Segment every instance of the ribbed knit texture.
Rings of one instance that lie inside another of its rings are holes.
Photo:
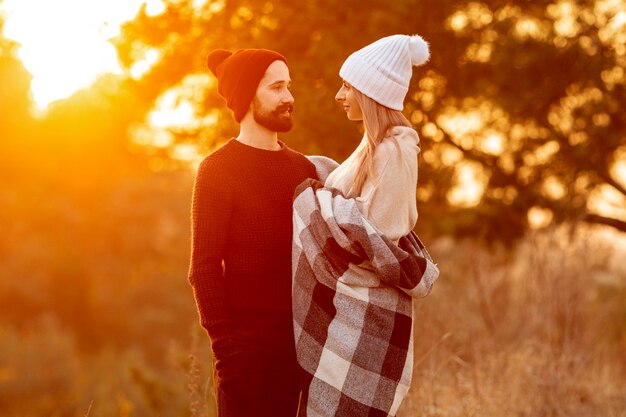
[[[192,205],[192,244],[189,280],[194,292],[201,323],[214,343],[228,338],[233,330],[236,318],[248,315],[277,315],[291,321],[291,283],[292,201],[295,188],[307,178],[317,178],[314,165],[303,155],[290,149],[281,141],[282,150],[277,151],[261,150],[232,139],[207,157],[199,167],[194,187]]]
[[[381,39],[353,53],[346,59],[339,72],[340,77],[367,96],[381,104],[392,109],[403,110],[403,102],[407,93],[414,65],[421,65],[429,59],[429,49],[425,41],[420,36],[393,35]]]
[[[356,199],[362,213],[380,232],[393,241],[397,241],[403,236],[407,235],[415,227],[418,217],[416,197],[416,191],[418,179],[418,155],[421,150],[419,146],[419,137],[414,129],[403,126],[395,126],[389,130],[386,138],[377,146],[373,156],[374,160],[373,173],[366,178],[360,194]],[[325,186],[337,189],[346,195],[352,186],[356,174],[359,154],[368,144],[365,135],[360,144],[350,156],[327,177]]]

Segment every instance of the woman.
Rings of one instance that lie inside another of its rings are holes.
[[[323,183],[307,179],[296,191],[294,201],[293,290],[294,327],[298,359],[303,371],[303,393],[300,416],[394,416],[409,389],[413,361],[412,314],[412,299],[427,295],[439,272],[412,230],[417,220],[416,203],[418,136],[401,112],[414,66],[425,64],[429,56],[428,46],[420,36],[393,35],[379,40],[352,54],[339,70],[344,83],[335,98],[343,105],[349,119],[363,122],[365,133],[362,141],[352,155],[327,176],[320,172]]]

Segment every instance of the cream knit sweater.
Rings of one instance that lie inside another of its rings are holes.
[[[397,126],[390,129],[386,137],[376,148],[374,155],[374,175],[367,177],[360,195],[355,199],[364,216],[373,223],[375,227],[394,242],[409,233],[415,226],[418,216],[416,204],[416,189],[418,177],[418,168],[417,157],[420,151],[418,134],[414,129],[402,126]],[[355,177],[357,156],[361,150],[365,147],[367,142],[365,135],[356,150],[326,178],[325,186],[336,188],[345,195],[350,189]],[[400,153],[394,141],[399,145]]]

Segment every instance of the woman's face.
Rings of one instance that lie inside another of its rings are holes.
[[[363,120],[363,116],[362,111],[356,99],[354,90],[351,85],[344,81],[340,89],[336,95],[335,100],[343,105],[343,107],[346,112],[348,119],[354,121],[359,121]]]

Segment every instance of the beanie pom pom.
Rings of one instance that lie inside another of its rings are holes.
[[[216,68],[227,58],[232,55],[232,52],[226,50],[220,49],[213,50],[208,56],[206,63],[207,67],[211,70],[212,73],[216,75]]]
[[[409,43],[409,47],[411,60],[413,66],[419,66],[425,64],[429,60],[430,56],[429,45],[420,35],[414,35],[410,37]]]

